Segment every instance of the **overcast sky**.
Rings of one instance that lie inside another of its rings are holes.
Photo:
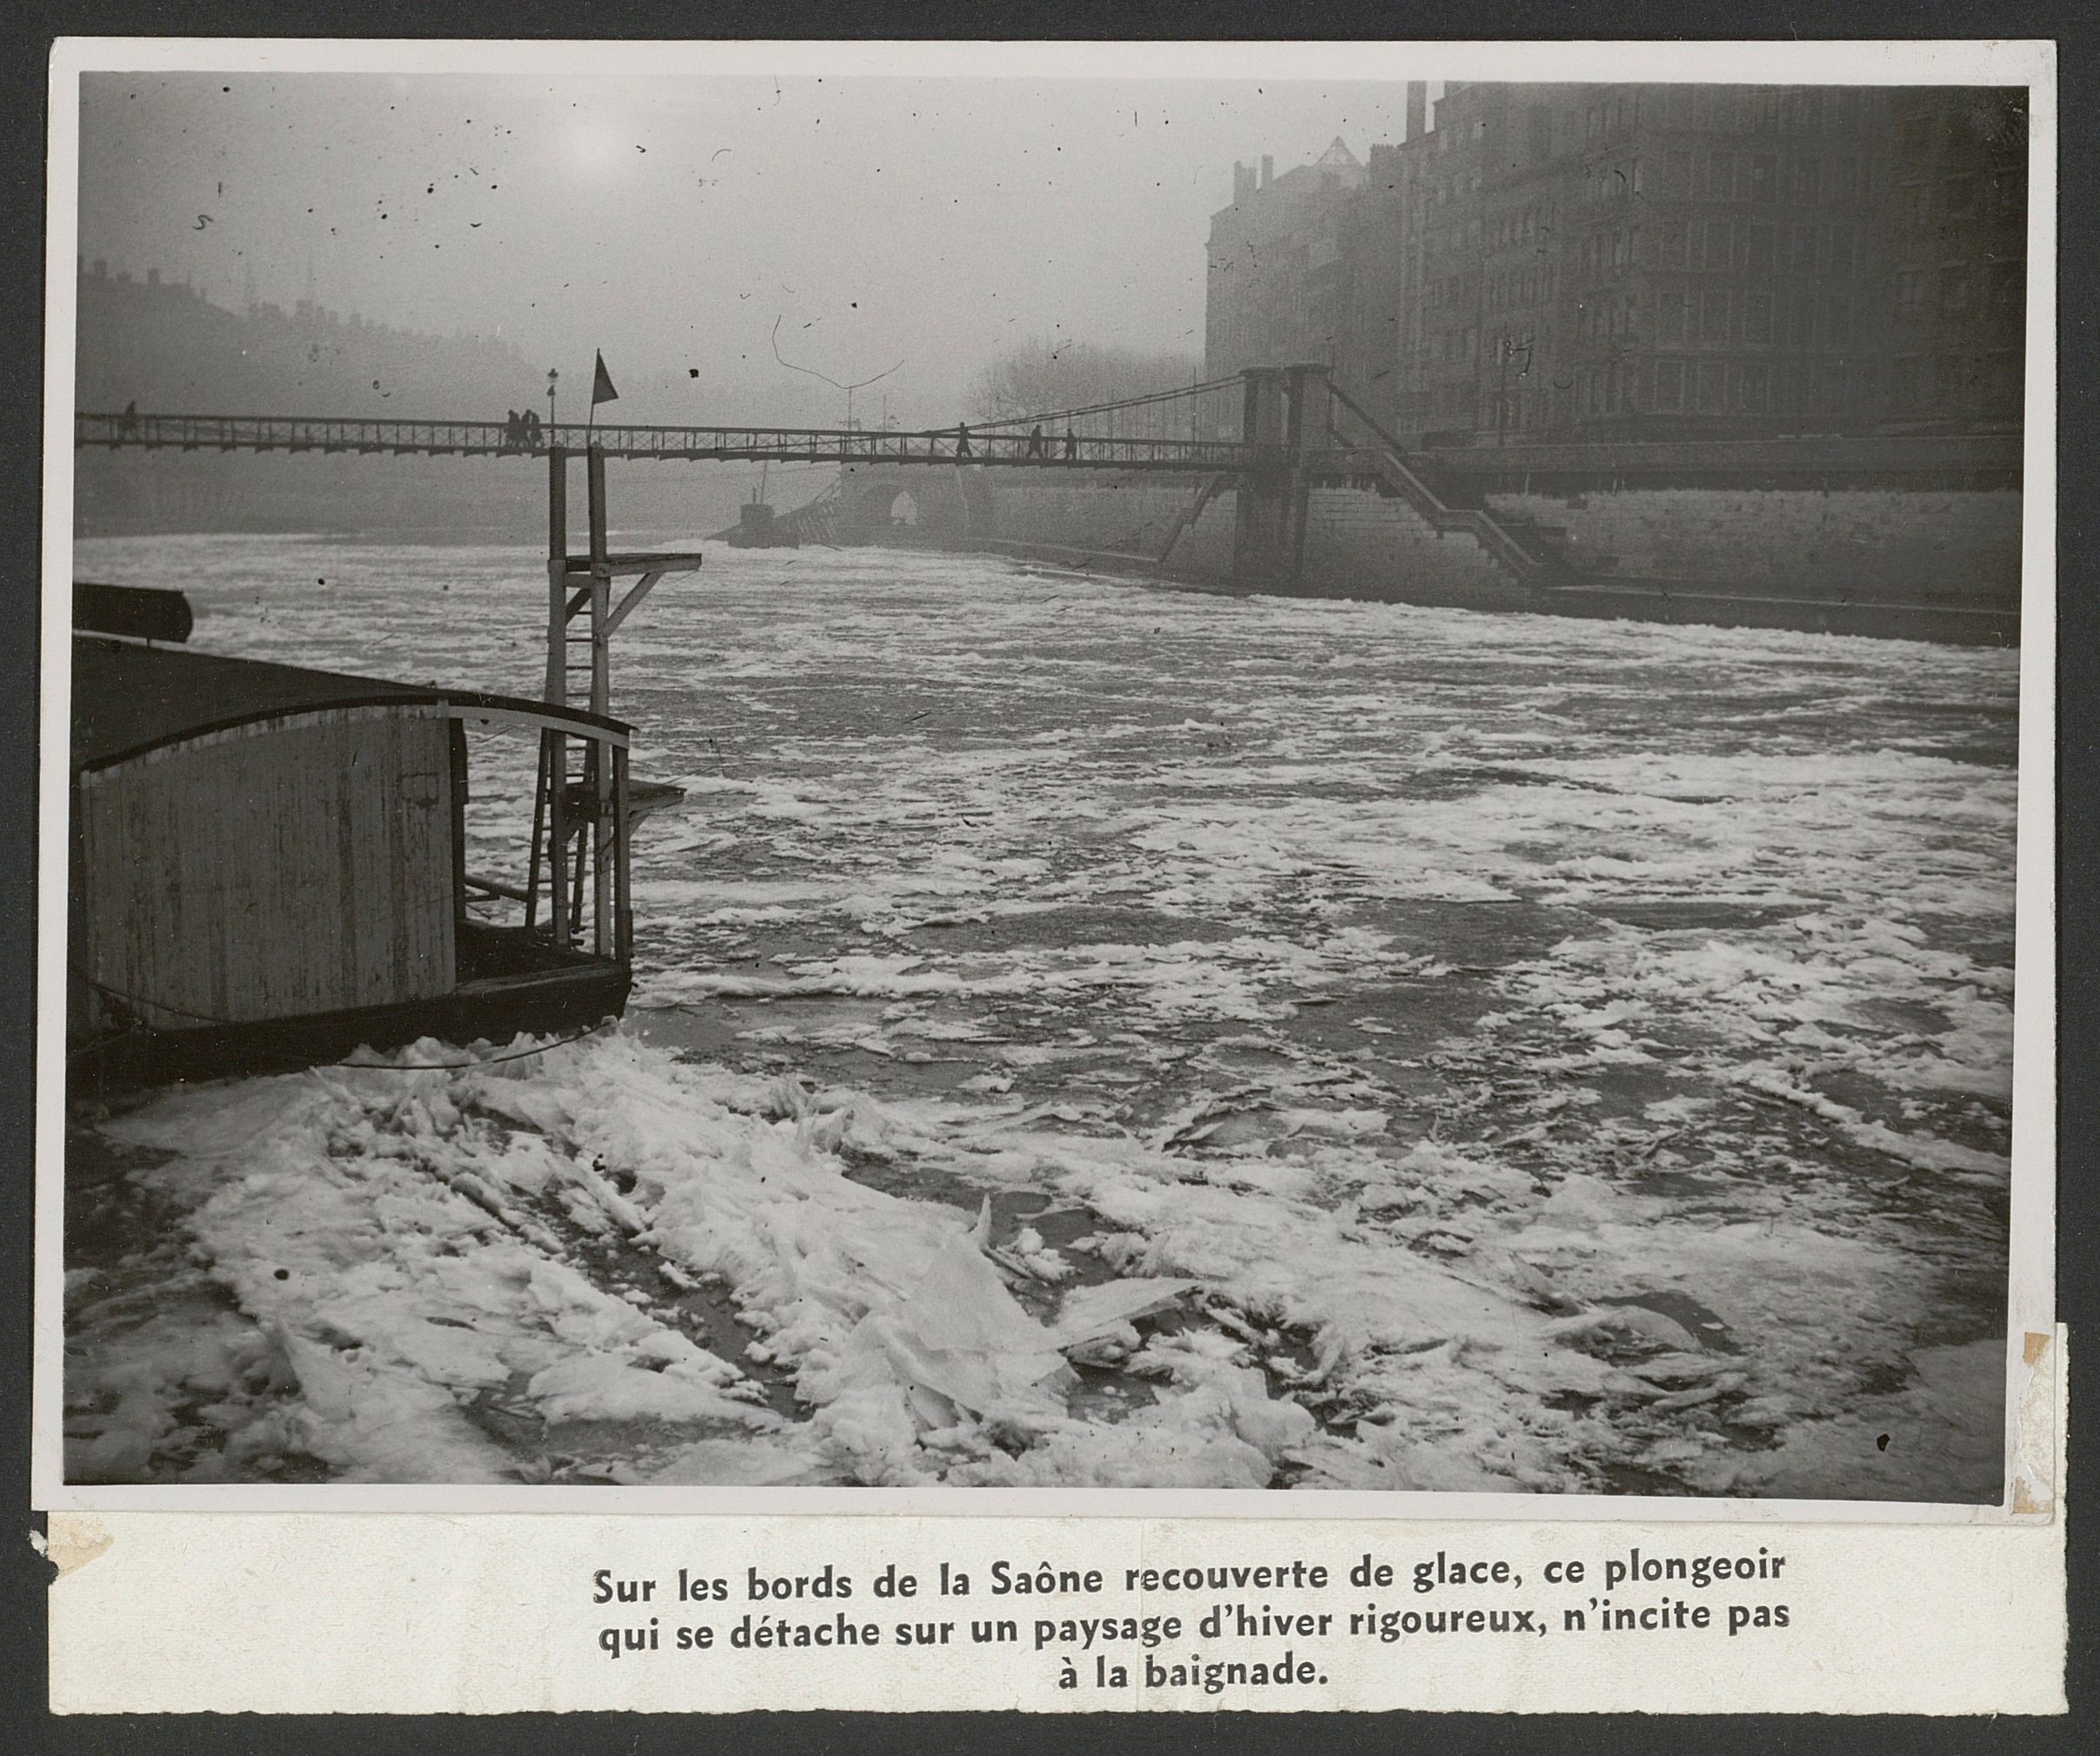
[[[1043,337],[1201,354],[1208,217],[1230,199],[1232,163],[1273,154],[1279,174],[1343,137],[1354,152],[1402,136],[1403,84],[774,78],[543,79],[338,74],[217,75],[88,75],[83,84],[80,251],[118,269],[197,282],[216,303],[238,307],[250,267],[257,297],[289,307],[311,285],[325,306],[425,331],[499,331],[579,389],[602,346],[630,419],[705,420],[708,386],[752,397],[793,380],[772,350],[842,383],[903,367],[856,401],[856,413],[875,418],[883,395],[911,422],[958,411],[978,368],[1021,338]]]

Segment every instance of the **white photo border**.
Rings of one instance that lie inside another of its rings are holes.
[[[2056,1435],[2039,1435],[2021,1425],[2029,1410],[2054,1420],[2057,1398],[2028,1394],[2063,1372],[2056,1322],[2056,229],[2059,107],[2055,45],[2044,41],[1389,43],[522,42],[61,37],[50,71],[38,805],[37,1153],[30,1504],[43,1511],[1450,1519],[1685,1524],[2029,1525],[2054,1516],[2055,1483],[2015,1483],[2015,1459],[2057,1455]],[[1996,1506],[1851,1500],[1323,1491],[936,1488],[567,1487],[450,1485],[69,1486],[63,1478],[64,1019],[76,289],[81,76],[95,72],[475,74],[656,78],[820,74],[827,78],[1511,80],[2026,86],[2030,93],[2029,257],[2019,699],[2012,1146],[2006,1346],[2006,1460],[2003,1499]]]

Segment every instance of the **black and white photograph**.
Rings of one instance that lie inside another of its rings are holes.
[[[2032,577],[2029,279],[2030,91],[2023,85],[1426,79],[1385,54],[1350,78],[1126,77],[1106,53],[1083,76],[529,68],[93,70],[80,76],[70,550],[63,991],[63,1477],[68,1490],[410,1486],[558,1489],[1142,1489],[2010,1506],[2016,898],[2023,770],[2022,654],[2054,587]]]

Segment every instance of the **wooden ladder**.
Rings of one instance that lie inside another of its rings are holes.
[[[545,931],[558,946],[577,949],[588,911],[593,954],[626,963],[631,951],[626,750],[610,740],[548,728],[542,732],[526,905],[526,929],[537,931],[542,867],[546,871],[549,909]],[[545,699],[553,706],[583,707],[601,719],[610,716],[610,655],[612,635],[667,572],[696,571],[703,561],[699,552],[613,555],[608,549],[604,452],[593,444],[585,452],[589,542],[584,554],[569,553],[567,527],[567,451],[550,446]],[[612,598],[612,581],[621,576],[640,576],[616,605]]]

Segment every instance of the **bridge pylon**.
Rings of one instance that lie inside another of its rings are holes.
[[[1326,364],[1303,364],[1244,368],[1242,437],[1248,458],[1237,494],[1233,558],[1234,577],[1248,582],[1296,588],[1302,581],[1312,475],[1306,453],[1327,447],[1331,420],[1331,392]]]

